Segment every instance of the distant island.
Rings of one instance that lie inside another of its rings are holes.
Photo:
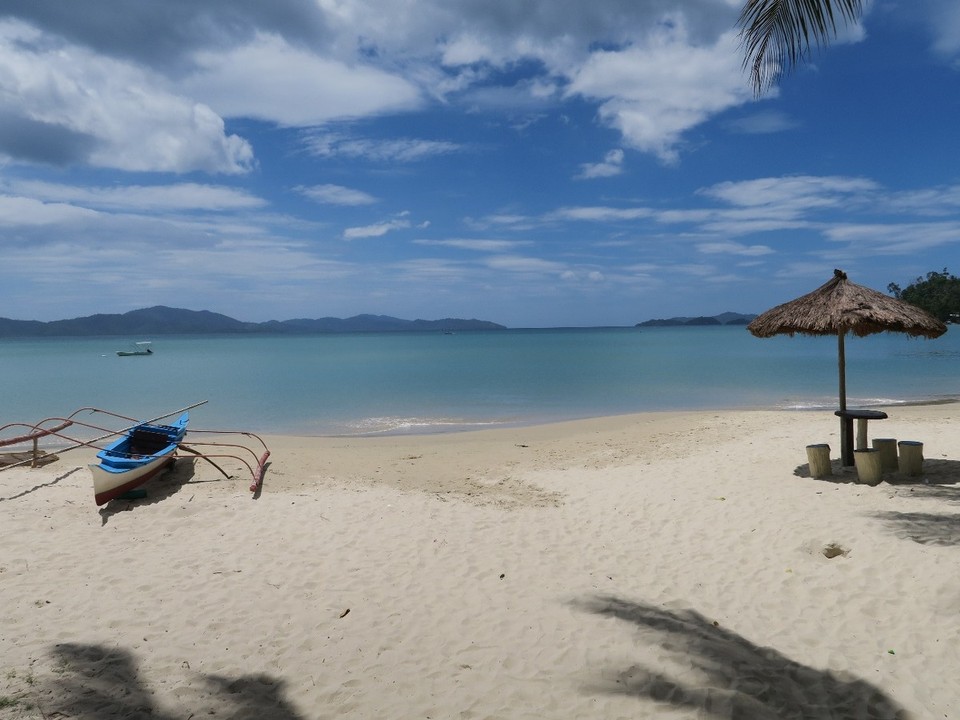
[[[755,314],[746,314],[730,312],[726,312],[713,316],[685,317],[675,317],[667,319],[653,319],[638,323],[635,327],[665,327],[688,326],[748,325],[756,316]]]
[[[506,330],[505,326],[484,320],[448,318],[437,320],[404,320],[388,316],[364,314],[344,319],[329,317],[310,319],[273,320],[259,323],[246,322],[213,312],[157,306],[118,314],[98,314],[84,317],[46,322],[0,318],[0,337],[108,336],[146,336],[170,334],[212,334],[233,333],[256,334],[304,334],[319,333],[431,331],[444,332],[479,330]]]

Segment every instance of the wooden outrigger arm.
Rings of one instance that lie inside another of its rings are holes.
[[[230,475],[212,460],[211,458],[204,454],[187,446],[181,442],[177,445],[179,450],[183,450],[205,460],[215,467],[224,477],[229,479]]]
[[[208,461],[226,477],[231,477],[210,458],[231,458],[237,460],[247,467],[251,474],[252,480],[249,491],[255,493],[261,488],[266,467],[270,452],[262,438],[253,433],[240,431],[196,430],[188,430],[186,435],[193,435],[199,433],[206,433],[214,435],[240,435],[256,440],[262,448],[262,453],[258,456],[257,452],[245,445],[213,441],[205,442],[191,442],[192,445],[200,445],[214,449],[223,448],[233,448],[248,455],[253,459],[249,461],[239,454],[227,453],[215,453],[202,452],[180,443],[178,447]]]

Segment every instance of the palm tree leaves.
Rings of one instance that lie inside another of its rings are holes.
[[[809,56],[811,44],[822,46],[836,33],[836,15],[840,16],[846,23],[855,20],[861,12],[865,0],[747,0],[738,21],[741,31],[741,43],[745,50],[744,68],[750,67],[751,81],[757,94],[765,90],[785,72]]]

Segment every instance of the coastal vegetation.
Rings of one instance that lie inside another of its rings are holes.
[[[950,274],[945,267],[942,272],[933,271],[927,273],[925,277],[918,277],[904,289],[894,283],[888,284],[888,291],[899,299],[919,307],[944,322],[960,322],[960,277]]]

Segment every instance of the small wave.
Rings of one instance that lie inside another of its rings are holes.
[[[884,398],[847,398],[847,406],[851,408],[864,408],[946,404],[958,402],[958,398],[954,396],[937,396],[935,397],[904,399]],[[828,410],[835,411],[838,407],[838,401],[834,399],[829,401],[786,401],[777,405],[777,409],[803,411],[814,410],[819,411]]]
[[[495,427],[509,425],[509,421],[497,420],[483,421],[447,418],[391,417],[371,417],[348,423],[344,434],[357,435],[425,434],[452,432],[489,427]]]

